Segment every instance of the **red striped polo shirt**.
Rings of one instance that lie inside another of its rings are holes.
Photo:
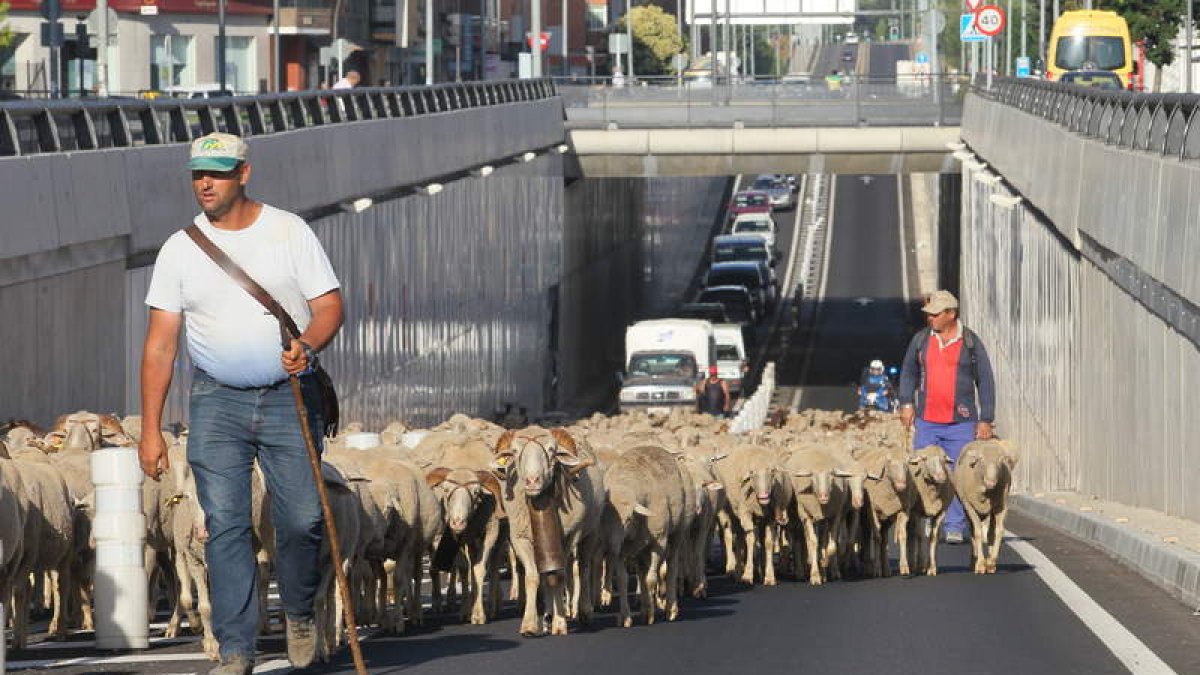
[[[937,423],[950,423],[955,421],[955,410],[957,375],[958,364],[963,341],[959,338],[943,348],[937,335],[931,332],[928,345],[924,352],[926,362],[924,366],[926,385],[923,416],[926,421]]]

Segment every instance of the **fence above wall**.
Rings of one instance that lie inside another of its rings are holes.
[[[420,87],[364,88],[337,90],[316,90],[268,95],[194,99],[127,99],[119,98],[22,101],[0,104],[0,157],[188,142],[215,130],[243,136],[260,136],[316,126],[369,120],[402,118],[552,98],[558,93],[549,79],[464,83],[451,83]]]

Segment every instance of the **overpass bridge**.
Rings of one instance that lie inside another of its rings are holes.
[[[963,92],[958,146],[943,150],[935,237],[942,283],[960,292],[965,321],[984,337],[1000,383],[1000,431],[1021,447],[1013,538],[996,577],[972,577],[964,547],[945,547],[941,577],[750,589],[714,578],[709,599],[686,602],[680,622],[622,631],[603,625],[563,638],[521,641],[511,606],[492,625],[462,627],[452,615],[437,616],[412,636],[371,638],[365,646],[373,670],[525,672],[531,662],[591,672],[731,671],[751,663],[769,673],[837,664],[847,672],[1200,672],[1200,633],[1189,613],[1198,600],[1196,462],[1187,386],[1200,370],[1195,333],[1193,161],[1200,148],[1195,98],[1116,96],[1002,80],[995,90]],[[349,321],[326,358],[345,396],[346,416],[376,428],[397,417],[426,426],[457,410],[485,415],[505,400],[543,411],[596,408],[621,358],[621,331],[630,320],[670,311],[698,269],[729,187],[724,178],[581,173],[563,93],[547,82],[289,95],[207,102],[115,102],[0,105],[0,189],[7,212],[0,226],[0,340],[10,355],[0,415],[42,420],[78,408],[134,412],[145,289],[156,249],[194,210],[182,172],[188,138],[215,128],[250,135],[254,196],[304,213],[323,241],[344,283]],[[857,175],[869,168],[847,165],[831,182],[823,269],[812,301],[825,313],[788,335],[813,364],[792,374],[802,402],[839,405],[846,370],[856,371],[881,326],[901,341],[920,290],[912,271],[921,265],[914,211],[916,177]],[[84,635],[9,655],[10,667],[78,673],[111,667],[152,674],[207,668],[193,642],[158,641],[147,655],[96,656]],[[781,217],[785,241],[807,241],[803,207]],[[265,640],[261,670],[280,670],[281,640]],[[176,390],[169,418],[184,420],[183,397]]]

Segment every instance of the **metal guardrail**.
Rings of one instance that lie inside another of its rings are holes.
[[[422,87],[362,88],[339,90],[317,90],[266,95],[217,98],[140,100],[118,98],[17,101],[0,104],[0,157],[188,142],[196,137],[219,130],[243,136],[259,136],[316,126],[366,120],[401,118],[551,98],[557,95],[554,84],[548,79],[464,83],[449,83]]]
[[[1182,159],[1200,159],[1200,95],[1178,94],[1148,94],[1114,90],[1103,90],[1074,85],[1033,80],[1001,78],[989,89],[975,89],[977,94],[990,100],[1012,106],[1060,125],[1072,131],[1117,147],[1150,152]]]
[[[637,83],[614,87],[608,79],[589,80],[576,78],[556,80],[557,90],[563,99],[569,128],[705,128],[741,125],[747,127],[908,126],[958,125],[962,115],[962,102],[969,87],[966,77],[946,76],[933,80],[926,76],[867,78],[849,75],[834,83],[822,77],[723,81],[680,81],[675,78],[641,78]]]

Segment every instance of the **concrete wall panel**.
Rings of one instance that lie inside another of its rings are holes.
[[[123,173],[112,169],[122,165],[119,149],[56,155],[49,158],[52,178],[55,189],[55,211],[58,224],[60,245],[70,245],[128,234],[130,230],[130,217]]]
[[[29,158],[14,158],[0,162],[0,203],[4,204],[5,213],[0,224],[2,231],[0,238],[0,259],[24,255],[55,248],[58,244],[58,222],[47,214],[55,214],[55,188],[50,164]]]

